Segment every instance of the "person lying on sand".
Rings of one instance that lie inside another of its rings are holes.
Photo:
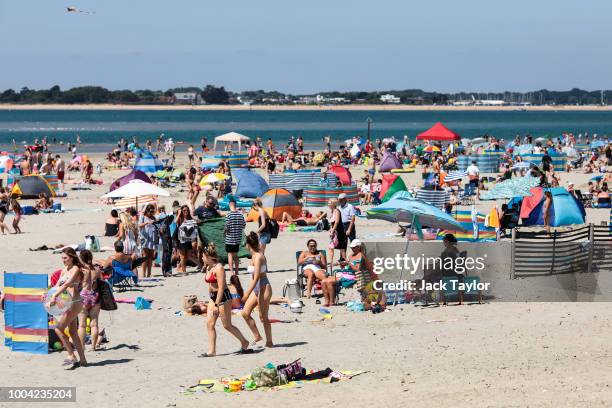
[[[316,225],[318,221],[322,219],[327,217],[327,213],[320,211],[314,216],[307,210],[303,209],[299,218],[293,218],[288,212],[283,212],[281,220],[281,223],[288,224],[295,224],[298,226],[312,226]]]

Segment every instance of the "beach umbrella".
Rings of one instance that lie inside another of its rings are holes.
[[[533,187],[538,186],[540,182],[538,178],[529,175],[519,178],[514,178],[495,184],[492,189],[481,194],[480,199],[485,200],[510,199],[516,197],[522,197],[531,195],[530,191]]]
[[[124,198],[117,200],[114,204],[114,208],[119,209],[123,209],[127,208],[143,206],[149,204],[154,204],[158,202],[156,196],[143,196],[141,197]]]
[[[594,176],[589,180],[592,181],[601,181],[603,179],[603,175],[596,175],[598,176]]]
[[[147,183],[141,180],[136,179],[100,197],[103,198],[137,198],[145,196],[170,196],[169,192],[152,184]]]
[[[270,217],[278,221],[282,220],[282,215],[285,211],[293,218],[297,218],[301,216],[302,207],[297,198],[288,191],[284,189],[272,189],[266,192],[261,198],[263,209]],[[258,217],[258,212],[252,207],[247,217],[247,221],[256,221]]]
[[[426,147],[423,150],[424,153],[429,153],[429,154],[437,152],[441,152],[441,150],[440,148],[436,146],[431,145]]]
[[[534,165],[530,162],[518,162],[514,164],[511,169],[513,170],[518,169],[529,169]]]
[[[208,184],[216,183],[225,180],[230,177],[222,173],[211,173],[202,178],[200,182],[200,186],[202,186]]]
[[[450,182],[454,181],[459,180],[467,176],[467,171],[451,171],[444,177],[444,181],[446,182]]]
[[[418,226],[425,225],[434,228],[467,231],[463,226],[447,213],[421,200],[410,198],[397,196],[386,202],[367,211],[366,215],[368,219],[379,219],[396,223],[409,223]]]
[[[604,141],[598,140],[593,140],[595,141],[591,142],[590,147],[593,149],[597,149],[606,146],[606,144]]]

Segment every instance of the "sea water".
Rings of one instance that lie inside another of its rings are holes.
[[[464,137],[471,138],[487,134],[511,140],[517,135],[556,136],[564,132],[597,134],[601,135],[612,134],[612,111],[376,111],[326,111],[322,110],[306,111],[202,111],[198,110],[130,111],[87,110],[83,111],[65,110],[32,110],[16,111],[0,110],[0,146],[6,149],[14,140],[19,145],[47,136],[49,140],[75,142],[77,133],[86,145],[109,145],[123,137],[131,139],[135,136],[142,144],[148,139],[154,141],[162,133],[175,140],[198,145],[202,137],[206,137],[210,146],[215,136],[231,131],[237,131],[253,138],[260,137],[265,141],[270,137],[277,145],[284,144],[291,136],[303,138],[307,149],[321,149],[323,136],[330,136],[335,146],[356,135],[367,136],[367,120],[371,120],[371,139],[395,136],[399,141],[407,134],[412,140],[418,134],[439,121]]]

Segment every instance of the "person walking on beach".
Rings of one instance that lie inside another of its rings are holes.
[[[138,235],[138,229],[135,224],[131,217],[126,211],[120,214],[120,222],[119,226],[118,239],[123,242],[124,253],[131,256],[135,259],[139,254],[139,248],[137,243]]]
[[[81,291],[81,297],[83,301],[83,307],[78,316],[79,327],[78,330],[79,339],[85,349],[85,342],[87,323],[87,319],[90,318],[91,338],[91,351],[97,351],[99,338],[99,330],[98,321],[101,305],[99,296],[97,290],[97,280],[101,278],[100,269],[93,265],[93,254],[88,250],[82,250],[79,257],[83,265],[82,271],[83,273],[83,287]]]
[[[269,320],[268,314],[270,303],[272,296],[272,288],[267,276],[267,260],[261,248],[258,236],[255,232],[251,231],[246,239],[247,247],[251,255],[251,261],[247,271],[252,274],[252,279],[242,298],[242,302],[244,306],[242,314],[246,322],[253,334],[255,338],[252,345],[262,340],[261,334],[258,330],[255,322],[251,315],[255,307],[258,306],[259,310],[260,319],[264,327],[266,340],[265,347],[273,347],[271,324]]]
[[[8,226],[3,222],[9,209],[9,198],[7,190],[3,187],[0,187],[0,230],[3,235],[7,233],[4,231],[9,231]]]
[[[22,232],[19,226],[20,221],[22,217],[22,208],[18,201],[16,199],[12,199],[11,202],[11,206],[12,210],[14,213],[14,218],[12,224],[14,231],[15,234],[18,234],[23,233]]]
[[[269,218],[266,212],[263,208],[263,204],[261,198],[256,198],[253,202],[252,206],[258,213],[258,223],[259,225],[257,230],[259,247],[262,254],[265,253],[266,245],[271,242],[271,238]]]
[[[63,361],[62,366],[66,369],[74,369],[80,366],[83,367],[87,365],[83,345],[79,339],[78,334],[77,317],[81,310],[83,305],[80,293],[83,279],[83,266],[73,248],[67,247],[62,252],[62,260],[65,265],[55,286],[57,290],[51,297],[50,301],[50,305],[54,305],[59,295],[66,291],[72,298],[72,302],[70,308],[58,320],[56,326],[55,331],[68,355],[69,358]],[[74,339],[74,347],[67,335],[63,332],[67,327],[70,338]],[[74,353],[74,348],[76,348],[79,358],[78,362]]]
[[[225,248],[228,256],[228,260],[230,275],[238,275],[239,263],[238,253],[245,227],[246,227],[246,222],[242,213],[243,212],[238,211],[236,205],[236,200],[233,196],[229,196],[229,205],[230,211],[225,218],[225,228],[224,232],[225,236]]]
[[[210,299],[208,303],[207,312],[208,351],[198,357],[212,357],[216,355],[216,321],[220,316],[224,328],[240,341],[242,347],[239,351],[240,354],[252,353],[248,341],[236,326],[231,323],[231,309],[232,295],[226,283],[225,271],[224,266],[220,261],[217,253],[215,244],[211,242],[204,248],[202,261],[205,267],[205,275],[204,280],[209,286]]]

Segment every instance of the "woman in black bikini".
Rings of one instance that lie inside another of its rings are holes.
[[[208,303],[207,310],[208,352],[200,355],[199,357],[211,357],[216,355],[216,331],[215,327],[217,319],[220,315],[224,328],[240,341],[241,345],[239,353],[244,354],[253,352],[248,348],[249,343],[237,327],[234,326],[231,321],[231,308],[232,296],[226,284],[224,266],[219,260],[215,244],[211,242],[203,251],[203,262],[205,266],[205,275],[204,280],[209,286],[210,299]]]
[[[118,236],[119,230],[119,226],[120,222],[119,217],[117,210],[113,209],[110,213],[110,217],[106,219],[105,226],[105,231],[104,236],[109,237],[114,237]]]
[[[7,231],[9,230],[7,226],[4,222],[5,217],[8,212],[9,200],[8,195],[4,187],[0,187],[0,231],[5,235],[5,230]]]

